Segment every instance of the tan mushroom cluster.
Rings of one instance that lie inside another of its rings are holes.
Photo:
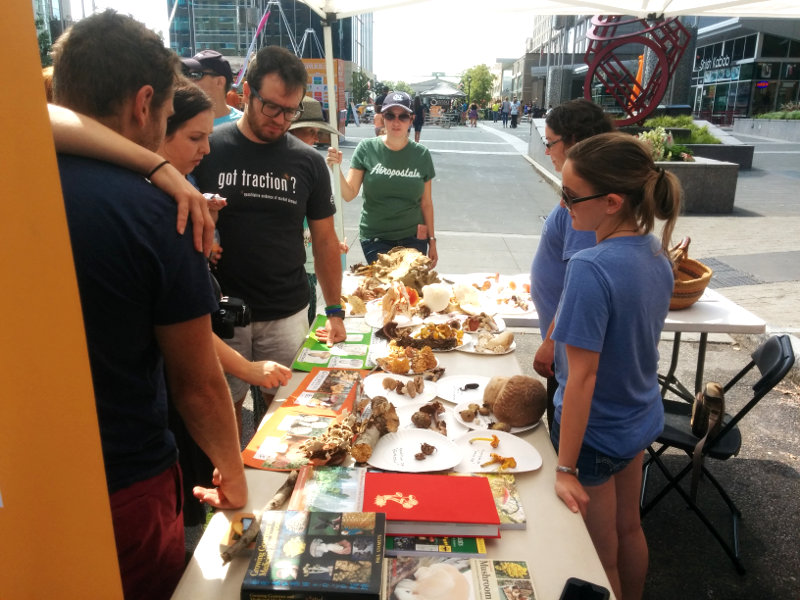
[[[483,398],[484,404],[490,407],[496,419],[513,427],[523,427],[536,423],[545,412],[547,403],[547,395],[545,387],[539,380],[533,377],[522,375],[517,375],[510,377],[496,376],[491,378],[485,389]]]

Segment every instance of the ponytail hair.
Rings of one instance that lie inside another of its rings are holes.
[[[628,134],[614,132],[596,135],[578,143],[568,151],[567,156],[576,175],[588,183],[598,192],[617,193],[626,199],[622,209],[622,218],[632,218],[638,227],[647,234],[654,230],[655,218],[664,221],[661,239],[663,251],[668,251],[674,226],[681,209],[682,187],[677,177],[654,163],[648,147],[642,142]]]

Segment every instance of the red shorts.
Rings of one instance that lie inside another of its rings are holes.
[[[182,511],[183,502],[180,470],[177,464],[156,476],[128,487],[112,494],[110,498],[113,524],[125,600],[140,599],[154,600],[170,598],[184,570],[185,560],[184,533]]]

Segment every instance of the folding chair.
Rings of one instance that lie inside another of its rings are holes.
[[[700,439],[693,434],[690,423],[691,419],[692,404],[682,401],[664,400],[665,420],[664,432],[648,450],[643,470],[643,480],[640,500],[641,516],[645,515],[672,489],[676,490],[692,510],[696,513],[728,555],[739,573],[744,574],[745,570],[739,559],[738,524],[741,513],[721,484],[706,468],[704,458],[725,460],[738,454],[743,441],[737,424],[755,405],[785,377],[795,362],[791,341],[788,335],[771,336],[755,350],[751,356],[752,360],[723,387],[726,393],[749,372],[755,367],[761,375],[752,387],[753,396],[734,416],[726,412],[722,421],[722,427],[714,437],[706,440],[702,450],[702,461],[701,473],[714,487],[730,510],[732,521],[732,543],[727,542],[698,505],[695,498],[684,490],[680,481],[692,472],[692,458],[694,450]],[[683,450],[689,458],[687,465],[674,476],[662,461],[662,455],[669,447]],[[645,504],[647,482],[650,468],[653,464],[657,465],[668,481],[650,501]]]

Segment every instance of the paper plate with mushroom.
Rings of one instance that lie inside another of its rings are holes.
[[[437,393],[437,384],[431,381],[427,381],[420,375],[414,376],[398,375],[390,373],[375,373],[364,378],[364,393],[371,398],[378,396],[384,396],[396,406],[411,403],[417,404],[421,402],[426,402],[436,397]]]
[[[455,443],[461,451],[463,458],[454,468],[455,472],[465,473],[486,472],[517,473],[539,469],[542,465],[542,458],[538,451],[527,441],[510,433],[482,429],[469,431],[456,439]]]
[[[405,472],[424,472],[448,470],[457,465],[462,459],[461,449],[454,442],[432,430],[412,429],[405,429],[386,434],[382,436],[376,445],[367,463],[372,466],[380,469]]]
[[[491,425],[496,424],[502,427],[503,424],[494,416],[490,409],[481,403],[471,402],[463,402],[456,405],[453,409],[454,419],[463,426],[470,429],[494,429]],[[515,434],[535,428],[541,422],[540,420],[531,424],[523,426],[513,426],[507,425],[500,430]]]

